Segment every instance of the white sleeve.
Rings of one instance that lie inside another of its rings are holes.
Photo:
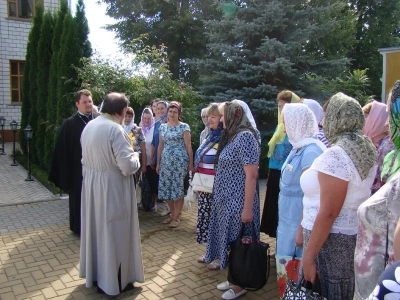
[[[137,157],[134,156],[134,152],[130,144],[130,140],[128,136],[121,127],[121,130],[117,130],[114,135],[114,138],[112,142],[112,150],[118,166],[124,176],[129,176],[135,173],[140,167],[140,163]]]
[[[316,159],[313,164],[311,168],[323,173],[346,181],[350,181],[354,177],[354,173],[353,169],[355,167],[350,158],[344,150],[338,146],[334,146],[329,148]]]

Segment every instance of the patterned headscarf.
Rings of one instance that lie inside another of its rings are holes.
[[[293,104],[286,104],[283,109],[282,113],[285,124],[285,128],[290,142],[295,149],[299,149],[305,146],[313,143],[320,147],[323,152],[327,147],[320,141],[316,137],[319,131],[317,122],[314,113],[304,104],[298,103]]]
[[[274,151],[277,144],[281,144],[284,140],[286,136],[286,135],[282,118],[281,114],[281,110],[278,106],[278,124],[275,132],[268,144],[269,148],[267,157],[271,157]],[[289,103],[298,103],[302,100],[293,92],[290,93],[292,93],[291,102]]]
[[[393,89],[388,99],[388,104],[387,104],[389,116],[390,132],[391,139],[396,148],[396,150],[391,151],[385,156],[381,175],[382,179],[386,181],[390,179],[392,175],[396,174],[400,169],[400,79],[394,85]]]
[[[253,127],[251,123],[248,119],[243,108],[238,101],[234,101],[224,103],[224,115],[225,129],[223,130],[218,149],[215,158],[215,167],[218,162],[219,156],[221,152],[226,146],[239,132],[246,131],[250,131],[258,142],[257,134]]]
[[[149,130],[153,127],[155,123],[153,114],[150,108],[146,107],[143,111],[141,117],[141,127],[144,135],[146,135]],[[151,118],[150,124],[149,126],[145,126],[143,120],[144,114],[147,114],[145,113],[150,114]]]
[[[377,163],[377,153],[376,148],[373,144],[370,139],[362,134],[362,129],[365,122],[364,114],[360,105],[356,100],[342,93],[336,93],[331,99],[327,108],[324,124],[324,130],[326,137],[331,145],[335,145],[339,146],[348,154],[355,166],[360,176],[363,180],[367,177],[371,169]]]

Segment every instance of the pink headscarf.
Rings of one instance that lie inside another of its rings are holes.
[[[387,107],[386,104],[381,103],[377,101],[373,101],[373,103],[369,114],[366,120],[363,130],[363,134],[371,138],[372,142],[375,144],[384,137],[388,134],[388,128],[387,123],[389,115],[387,111]]]

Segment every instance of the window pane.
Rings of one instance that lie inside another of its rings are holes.
[[[32,14],[34,6],[33,5],[34,0],[19,0],[19,17],[22,18],[32,18],[33,16],[33,14]]]
[[[11,65],[11,75],[18,75],[18,63],[16,62],[12,62]]]
[[[12,102],[19,102],[19,91],[17,90],[12,90]]]
[[[16,11],[16,3],[12,2],[9,2],[9,6],[8,4],[9,10],[9,16],[11,17],[15,17],[17,16]]]
[[[19,63],[20,71],[20,75],[23,76],[24,67],[24,63]]]
[[[19,80],[17,76],[13,76],[12,78],[11,76],[11,85],[12,89],[18,89],[19,87]]]

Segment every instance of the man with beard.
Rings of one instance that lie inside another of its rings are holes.
[[[49,176],[49,181],[53,182],[58,187],[69,194],[69,203],[70,229],[76,234],[80,235],[81,215],[81,200],[82,178],[82,152],[80,140],[81,134],[87,123],[95,117],[92,112],[93,106],[92,95],[90,91],[84,89],[79,91],[75,95],[75,104],[78,110],[76,114],[65,120],[61,126],[59,135],[56,143],[51,170]]]

